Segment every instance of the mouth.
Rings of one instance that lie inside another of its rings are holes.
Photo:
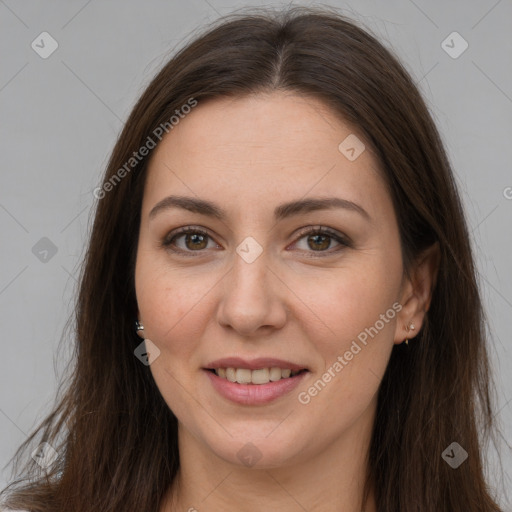
[[[215,391],[223,397],[233,402],[244,405],[263,405],[287,394],[297,387],[310,371],[308,368],[291,362],[269,358],[261,358],[254,360],[246,360],[238,358],[226,358],[211,363],[203,369]]]

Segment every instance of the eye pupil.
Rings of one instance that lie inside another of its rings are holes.
[[[319,234],[315,234],[308,237],[308,245],[311,249],[315,250],[319,250],[326,249],[329,247],[330,243],[330,237],[326,235]],[[318,245],[314,248],[311,243],[310,243],[313,239],[313,244],[314,244]],[[317,246],[320,245],[320,247]]]
[[[191,249],[201,249],[205,248],[207,244],[206,241],[206,236],[199,234],[187,234],[186,237],[186,244],[187,248]],[[192,246],[189,245],[190,242],[192,242]]]

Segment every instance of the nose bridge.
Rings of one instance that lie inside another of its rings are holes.
[[[238,285],[232,290],[236,293],[248,293],[257,295],[263,292],[263,285],[267,280],[269,271],[268,266],[270,263],[269,250],[265,246],[267,241],[262,239],[262,236],[258,236],[259,241],[255,238],[251,236],[246,236],[238,245],[235,250],[236,254],[234,255],[232,272],[233,276],[233,284]]]
[[[237,250],[237,254],[234,259],[232,274],[233,274],[233,287],[232,291],[239,293],[251,294],[255,296],[262,295],[265,291],[265,284],[267,280],[269,271],[268,266],[268,256],[262,252],[262,254],[253,259],[247,259],[239,253],[245,249],[241,244]],[[250,254],[250,248],[248,254]]]
[[[279,290],[274,281],[276,279],[270,268],[269,255],[262,248],[258,249],[252,240],[246,240],[238,246],[231,271],[228,275],[224,287],[219,309],[219,322],[225,326],[230,326],[244,335],[252,334],[261,327],[270,327],[281,328],[286,319],[286,309]]]

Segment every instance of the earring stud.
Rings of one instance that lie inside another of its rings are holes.
[[[135,323],[135,328],[137,332],[145,329],[144,328],[144,327],[137,319]]]
[[[415,330],[415,327],[413,323],[411,321],[406,327],[406,331],[408,332],[412,330]],[[409,340],[407,337],[404,341],[407,347],[409,344]]]

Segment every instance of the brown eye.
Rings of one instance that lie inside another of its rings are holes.
[[[295,248],[312,256],[316,253],[315,256],[326,256],[333,255],[348,247],[352,247],[351,241],[345,236],[326,227],[319,226],[319,227],[303,230],[297,241],[293,244]]]
[[[308,236],[308,246],[313,250],[323,250],[328,249],[331,243],[331,237],[327,235],[316,234]]]
[[[204,249],[207,245],[207,241],[208,237],[204,235],[195,233],[193,234],[185,234],[185,244],[187,248],[191,250]]]
[[[162,244],[168,249],[176,253],[189,254],[194,253],[200,253],[207,249],[216,248],[220,248],[208,233],[198,228],[185,227],[171,233],[163,240]]]

